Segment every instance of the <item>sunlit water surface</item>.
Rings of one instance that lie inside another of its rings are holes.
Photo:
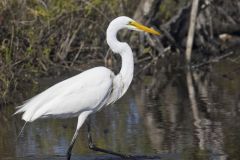
[[[97,146],[109,149],[126,154],[143,155],[157,155],[161,157],[165,160],[194,160],[199,159],[203,160],[210,159],[215,160],[236,159],[240,159],[240,83],[239,70],[229,69],[224,65],[218,64],[208,73],[195,72],[191,73],[175,73],[167,76],[162,73],[149,77],[145,77],[140,81],[135,81],[125,96],[114,104],[103,109],[95,115],[91,116],[93,135],[93,140]],[[12,116],[15,110],[14,107],[20,104],[20,101],[16,104],[2,105],[0,109],[0,159],[7,160],[20,160],[43,159],[56,160],[66,159],[65,154],[75,130],[77,119],[42,119],[28,124],[20,138],[16,140],[17,135],[24,123],[19,116]],[[73,150],[73,159],[114,159],[114,157],[95,152],[89,151],[87,143],[87,130],[85,124],[81,129],[79,136]],[[34,89],[28,88],[21,92],[26,92],[28,98],[48,87],[55,82],[63,79],[54,78],[49,78],[41,79],[38,85]]]

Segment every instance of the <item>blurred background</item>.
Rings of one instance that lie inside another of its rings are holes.
[[[128,16],[141,23],[156,29],[162,33],[159,37],[123,30],[117,37],[122,41],[126,41],[133,48],[135,63],[135,75],[131,86],[126,95],[114,104],[105,108],[91,117],[93,125],[93,140],[98,146],[114,150],[122,153],[138,155],[160,156],[163,160],[238,160],[240,156],[240,100],[240,64],[239,50],[240,38],[240,11],[240,2],[233,0],[200,0],[196,20],[195,34],[189,67],[186,67],[185,52],[192,4],[192,0],[142,0],[138,1],[124,0],[31,0],[1,0],[0,7],[0,159],[6,160],[35,159],[65,159],[66,151],[76,128],[77,119],[44,119],[28,124],[20,138],[16,140],[17,135],[24,123],[21,119],[20,115],[12,116],[15,111],[15,107],[54,84],[95,66],[103,65],[118,73],[121,63],[120,57],[112,54],[105,40],[105,32],[110,20],[122,15]],[[88,150],[86,126],[84,124],[73,150],[73,159],[114,159],[116,158]]]

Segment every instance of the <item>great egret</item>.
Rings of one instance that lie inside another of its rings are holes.
[[[118,31],[125,28],[132,30],[148,32],[154,34],[159,35],[160,33],[152,29],[138,23],[129,17],[121,16],[111,21],[111,22],[107,29],[107,42],[114,53],[120,54],[122,61],[122,66],[119,74],[115,75],[110,69],[103,67],[96,67],[88,70],[68,79],[58,83],[32,98],[19,107],[15,114],[23,112],[22,119],[28,122],[32,122],[37,119],[48,117],[74,117],[78,116],[78,120],[77,127],[67,152],[67,159],[70,160],[71,156],[71,152],[80,128],[89,115],[98,111],[104,106],[114,102],[124,95],[128,88],[132,80],[133,76],[134,64],[132,51],[129,45],[126,43],[118,41],[116,36]],[[89,148],[93,150],[104,152],[121,156],[123,155],[96,147],[92,142],[90,131],[90,125],[88,125],[88,131]]]

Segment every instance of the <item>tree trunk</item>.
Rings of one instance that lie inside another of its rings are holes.
[[[240,1],[232,0],[199,0],[199,11],[197,15],[196,21],[195,32],[195,36],[193,40],[193,46],[192,63],[197,63],[210,58],[217,56],[221,54],[228,53],[232,50],[240,45],[240,5]],[[185,6],[181,7],[177,13],[170,19],[166,22],[162,23],[164,18],[160,16],[162,11],[160,9],[162,4],[168,1],[158,0],[141,0],[137,9],[134,15],[134,19],[148,25],[153,25],[162,30],[164,35],[160,37],[161,41],[165,48],[169,46],[169,45],[175,48],[179,48],[182,53],[185,50],[186,46],[187,35],[189,27],[190,16],[191,8],[191,3],[187,3]],[[173,2],[180,3],[180,1],[172,0]],[[151,47],[157,48],[158,46],[153,46]],[[177,7],[175,6],[171,6],[172,8]],[[150,46],[151,44],[150,40],[149,42]]]

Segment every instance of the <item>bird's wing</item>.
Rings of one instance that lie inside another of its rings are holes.
[[[91,110],[95,111],[99,109],[106,101],[111,92],[112,88],[113,80],[113,73],[108,69],[104,67],[97,67],[92,69],[91,69],[73,77],[63,81],[53,86],[26,102],[16,113],[24,112],[23,116],[22,118],[26,121],[32,121],[36,119],[41,117],[54,116],[72,116],[77,115],[81,112],[87,110]]]

